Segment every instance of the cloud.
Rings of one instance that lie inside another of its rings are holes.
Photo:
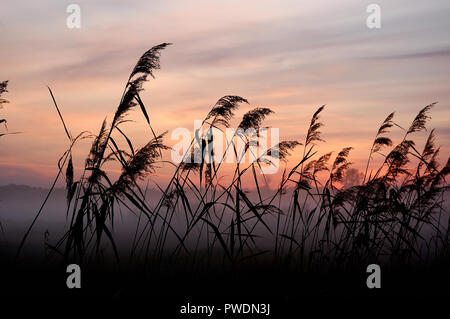
[[[368,59],[383,60],[404,60],[408,59],[429,58],[450,58],[450,48],[446,49],[436,50],[421,52],[407,53],[390,55],[369,57]]]

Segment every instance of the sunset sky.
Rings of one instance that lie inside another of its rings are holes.
[[[436,129],[438,144],[442,145],[442,161],[448,157],[450,136],[450,2],[446,0],[422,1],[359,1],[355,0],[337,1],[143,1],[44,1],[3,0],[0,12],[0,81],[9,80],[9,92],[3,97],[10,101],[0,112],[0,118],[7,118],[9,132],[23,133],[0,137],[0,186],[12,183],[48,187],[57,171],[57,161],[67,147],[67,139],[46,86],[51,86],[70,131],[75,135],[85,130],[97,133],[103,119],[107,116],[110,120],[117,107],[126,81],[138,58],[150,47],[163,42],[174,43],[162,53],[161,68],[146,85],[142,97],[148,108],[156,133],[181,127],[192,129],[194,120],[203,118],[218,98],[230,94],[247,98],[252,106],[270,106],[275,112],[265,124],[279,128],[282,139],[303,139],[312,114],[322,104],[328,105],[322,115],[325,126],[322,130],[326,143],[320,145],[320,152],[337,151],[346,145],[355,147],[351,159],[359,169],[366,158],[378,126],[390,112],[396,111],[395,123],[407,127],[421,107],[438,100],[428,127]],[[137,122],[127,124],[123,127],[138,145],[144,145],[152,136],[142,115],[136,110],[129,117]],[[381,29],[369,29],[366,25],[366,8],[372,2],[381,6]],[[68,29],[66,8],[71,2],[81,6],[81,29]],[[75,152],[76,165],[80,166],[89,148],[90,140],[79,144]],[[249,110],[250,106],[241,106],[238,116]],[[400,136],[397,128],[392,136]]]

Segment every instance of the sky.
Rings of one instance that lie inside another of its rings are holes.
[[[445,0],[426,1],[330,1],[133,1],[43,1],[3,0],[0,12],[0,80],[9,80],[9,92],[3,97],[10,101],[0,112],[0,118],[7,118],[9,131],[22,133],[0,137],[0,186],[12,183],[48,187],[57,172],[57,161],[67,147],[67,140],[47,88],[51,87],[72,136],[82,131],[97,132],[104,118],[111,119],[117,107],[127,79],[138,58],[149,48],[163,42],[173,42],[161,55],[161,68],[146,85],[142,98],[148,108],[154,130],[159,133],[168,130],[167,144],[172,145],[169,133],[178,127],[193,128],[194,120],[203,118],[221,96],[232,94],[247,98],[252,106],[243,106],[237,113],[238,118],[252,107],[269,106],[275,113],[268,118],[266,124],[280,129],[280,138],[303,140],[312,114],[320,105],[327,104],[321,118],[325,125],[322,131],[326,143],[319,145],[320,154],[352,145],[351,159],[357,169],[363,167],[376,131],[385,117],[394,110],[396,123],[407,127],[419,110],[431,102],[439,102],[433,110],[429,128],[436,128],[437,143],[442,145],[442,161],[448,157],[450,148],[450,37],[450,2]],[[123,126],[136,145],[144,145],[152,136],[141,113],[134,111],[128,118],[135,121]],[[73,2],[81,7],[81,29],[68,29],[66,7]],[[368,29],[366,7],[373,2],[381,7],[381,29]],[[79,143],[74,151],[75,166],[80,168],[89,149],[90,140]],[[163,167],[157,179],[168,175],[169,170]],[[400,138],[401,132],[398,128],[391,136]],[[427,135],[418,134],[419,141]]]

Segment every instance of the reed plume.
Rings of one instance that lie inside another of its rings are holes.
[[[320,137],[321,132],[318,130],[323,126],[323,122],[319,122],[320,117],[320,113],[324,110],[325,105],[323,105],[314,113],[309,126],[308,131],[306,136],[305,147],[312,143],[316,141],[325,141]]]
[[[282,161],[285,162],[287,161],[289,156],[291,152],[298,146],[303,144],[299,142],[294,140],[292,141],[283,141],[271,148],[260,158],[265,159],[265,155],[266,156],[273,158],[277,158]],[[266,161],[270,162],[270,159]]]
[[[330,180],[333,182],[342,182],[345,172],[350,166],[352,163],[347,160],[348,157],[350,152],[353,148],[354,147],[346,147],[340,151],[336,157],[331,169],[331,173]]]
[[[380,152],[383,147],[388,147],[392,146],[392,140],[388,137],[382,135],[389,132],[389,130],[394,124],[393,119],[395,112],[391,112],[382,123],[378,130],[370,150],[363,179],[363,183],[365,182],[369,168],[369,167],[373,154]]]
[[[437,101],[426,106],[422,109],[420,111],[415,118],[407,131],[407,135],[412,133],[421,131],[426,129],[425,125],[427,121],[432,118],[428,115],[432,107],[434,107],[437,103]]]
[[[145,52],[140,58],[130,74],[126,87],[125,92],[114,116],[113,124],[119,121],[126,113],[137,105],[139,94],[143,89],[142,85],[148,80],[148,76],[154,77],[153,71],[160,68],[160,60],[161,51],[172,43],[163,43],[153,47]],[[143,107],[144,115],[148,114]]]
[[[376,153],[380,151],[383,146],[392,146],[392,141],[389,137],[381,136],[383,134],[388,133],[390,128],[394,125],[393,120],[394,115],[395,113],[394,112],[389,114],[380,127],[376,135],[376,137],[373,143],[372,148],[370,155],[371,157],[373,153]]]
[[[234,111],[238,108],[239,103],[248,103],[247,99],[237,96],[228,95],[219,99],[209,113],[205,119],[205,123],[206,122],[215,127],[219,125],[223,125],[225,127],[229,127],[229,122],[234,115]]]
[[[2,95],[6,92],[8,92],[7,87],[8,85],[8,81],[3,81],[1,82],[0,83],[0,109],[3,108],[3,104],[8,103],[10,102],[2,98]]]
[[[143,179],[148,173],[154,172],[155,168],[154,166],[160,154],[160,150],[166,150],[170,148],[163,144],[163,138],[167,131],[153,139],[144,146],[138,150],[136,152],[123,167],[121,174],[117,181],[112,188],[115,190],[122,191],[134,185],[139,179]]]

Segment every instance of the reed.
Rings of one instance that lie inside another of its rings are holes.
[[[438,158],[440,150],[435,144],[435,131],[431,130],[422,152],[412,138],[424,132],[434,103],[421,109],[407,130],[394,122],[394,113],[389,114],[378,129],[371,147],[362,180],[356,184],[345,188],[343,181],[351,165],[350,156],[353,147],[345,147],[334,156],[330,153],[321,154],[319,144],[325,143],[321,133],[324,125],[320,117],[326,106],[320,106],[312,116],[303,141],[283,141],[249,164],[236,163],[230,180],[225,183],[219,178],[222,165],[227,152],[237,153],[235,141],[239,139],[245,143],[244,155],[249,153],[255,138],[244,130],[260,128],[273,111],[265,107],[256,107],[245,113],[221,161],[205,160],[215,143],[209,133],[212,128],[227,129],[241,104],[249,104],[245,98],[230,95],[220,98],[206,115],[202,123],[204,135],[196,134],[184,158],[201,158],[198,162],[173,164],[174,174],[164,189],[160,188],[160,199],[150,203],[146,195],[147,189],[140,186],[149,173],[158,174],[158,163],[165,162],[163,152],[169,148],[164,144],[164,134],[154,133],[144,102],[140,96],[144,84],[159,66],[160,52],[169,45],[165,42],[146,51],[132,71],[126,83],[123,95],[111,123],[104,121],[94,139],[79,179],[75,180],[72,150],[78,140],[90,137],[85,131],[73,139],[50,89],[52,97],[68,138],[69,146],[60,161],[57,179],[63,175],[66,181],[68,230],[60,240],[50,246],[49,257],[81,263],[101,260],[106,248],[113,252],[120,267],[143,263],[145,271],[157,269],[163,265],[182,261],[187,269],[209,265],[231,265],[270,259],[273,264],[306,271],[324,265],[336,268],[371,262],[408,264],[449,255],[449,215],[445,206],[448,189],[446,178],[450,171],[450,159],[442,167]],[[131,250],[126,257],[119,254],[114,234],[114,223],[121,208],[131,210],[138,220]],[[131,137],[121,128],[129,111],[138,105],[154,137],[142,147],[136,148]],[[262,187],[266,177],[257,169],[262,165],[271,165],[274,156],[286,163],[278,188],[269,193]],[[405,132],[402,140],[395,146],[388,134],[395,126]],[[121,167],[121,175],[115,180],[111,180],[107,164],[113,161]],[[251,182],[253,194],[249,194],[242,184],[244,179]],[[379,167],[373,167],[372,160],[376,155],[384,159]],[[175,227],[174,219],[183,222]]]

